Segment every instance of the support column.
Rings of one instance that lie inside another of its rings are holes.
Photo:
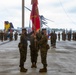
[[[24,12],[24,2],[25,4],[24,0],[22,0],[22,28],[24,28],[24,15],[25,17]]]

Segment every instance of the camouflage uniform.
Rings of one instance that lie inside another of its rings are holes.
[[[73,40],[76,41],[76,32],[73,32]]]
[[[73,40],[75,40],[75,32],[72,33],[73,37]]]
[[[10,38],[9,38],[11,42],[13,39],[13,32],[10,32]]]
[[[4,34],[1,30],[1,34],[0,32],[1,37],[0,37],[2,42],[3,42],[4,36]]]
[[[62,40],[65,41],[66,39],[66,34],[64,30],[62,33]]]
[[[15,31],[14,37],[15,41],[16,41],[18,37],[18,33],[16,32]]]
[[[39,41],[40,45],[40,51],[41,57],[41,61],[43,65],[43,66],[42,70],[41,68],[39,72],[46,72],[47,70],[47,59],[46,61],[47,57],[47,50],[48,52],[47,46],[47,42],[48,40],[46,35],[44,34],[43,33],[41,40]]]
[[[7,40],[7,32],[5,32],[4,35],[4,40]]]
[[[38,41],[40,41],[42,37],[42,35],[40,31],[36,33],[37,42]],[[40,48],[40,44],[38,42],[38,51]]]
[[[53,31],[50,35],[51,37],[50,38],[51,46],[53,46],[53,40],[54,42],[53,37]]]
[[[27,35],[23,34],[21,34],[20,41],[20,43],[18,44],[20,55],[20,65],[19,65],[21,69],[19,70],[22,72],[26,72],[28,70],[24,68],[24,62],[26,61],[27,51]]]
[[[36,67],[34,68],[38,67],[36,66],[38,54],[38,42],[35,35],[32,35],[30,41],[30,52],[32,65],[31,68]]]
[[[58,39],[60,42],[60,33],[58,33]]]
[[[53,47],[56,47],[56,43],[57,35],[54,30],[53,37]]]
[[[68,32],[68,41],[71,41],[71,32]]]
[[[55,32],[56,31],[52,32],[50,35],[51,37],[50,42],[51,40],[51,45],[52,47],[56,47],[56,42],[57,36]]]

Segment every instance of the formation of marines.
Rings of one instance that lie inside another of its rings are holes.
[[[64,41],[68,40],[69,41],[74,40],[72,41],[76,41],[76,32],[70,32],[70,31],[66,33],[64,30],[61,34],[59,32],[58,34],[58,38],[59,42],[62,34],[62,40]]]
[[[12,41],[13,39],[13,35],[14,37],[15,42],[18,38],[18,35],[17,30],[14,35],[13,32],[10,32],[0,31],[0,39],[2,42],[7,40]]]

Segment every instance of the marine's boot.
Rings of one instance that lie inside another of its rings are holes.
[[[34,63],[33,62],[31,68],[37,68],[36,64]]]
[[[53,47],[54,48],[56,48],[55,44]]]
[[[34,68],[37,68],[37,66],[38,65],[34,64]]]
[[[47,72],[47,68],[43,68],[38,71],[42,73],[43,72]]]
[[[28,70],[23,67],[21,67],[20,70],[20,72],[28,72],[26,71]]]

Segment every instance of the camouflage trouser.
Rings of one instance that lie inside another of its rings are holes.
[[[20,55],[20,65],[18,66],[23,67],[24,67],[24,63],[26,60],[27,52],[27,48],[21,48],[19,49]]]
[[[3,37],[1,37],[1,41],[3,41]]]
[[[14,37],[15,41],[16,41],[18,37],[16,36]]]
[[[56,46],[56,40],[53,41],[53,46]]]
[[[56,40],[51,40],[51,46],[56,46]]]
[[[7,36],[4,36],[4,40],[7,40]]]
[[[10,35],[10,41],[14,40],[13,39]]]
[[[35,62],[33,63],[37,63],[38,52],[37,48],[30,48],[30,52],[31,60],[32,63]]]
[[[51,41],[51,46],[53,46],[53,40],[51,38],[50,43]]]
[[[40,49],[41,57],[41,61],[44,67],[47,67],[47,49],[46,48],[42,48]]]

